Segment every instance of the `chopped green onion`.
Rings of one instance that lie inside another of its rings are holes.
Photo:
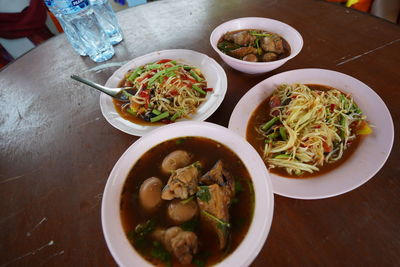
[[[272,36],[272,34],[264,34],[251,32],[249,33],[254,36],[267,37]]]
[[[273,118],[262,126],[261,129],[261,130],[266,131],[274,125],[279,119],[278,117],[275,117]]]
[[[207,93],[199,87],[195,85],[192,85],[192,88],[200,93],[204,95],[208,94]]]
[[[151,122],[156,122],[163,119],[168,117],[169,116],[169,112],[167,111],[163,113],[162,113],[159,115],[150,119]]]
[[[156,115],[160,115],[162,113],[158,110],[154,109],[153,111],[152,109],[152,113]]]
[[[171,121],[174,121],[181,116],[180,112],[177,112],[171,117]]]
[[[189,71],[191,72],[189,72],[197,82],[203,81],[202,80],[200,77],[195,71],[191,70]]]
[[[280,127],[279,130],[279,132],[283,140],[285,141],[287,140],[287,136],[285,127]]]

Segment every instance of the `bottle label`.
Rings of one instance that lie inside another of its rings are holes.
[[[44,0],[45,3],[53,13],[67,14],[71,14],[76,13],[89,7],[89,0]]]

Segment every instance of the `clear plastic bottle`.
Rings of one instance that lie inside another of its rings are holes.
[[[81,39],[75,30],[73,26],[69,24],[64,21],[63,14],[62,16],[61,14],[56,16],[57,19],[61,25],[68,40],[75,51],[82,56],[86,56],[87,54],[84,46]]]
[[[101,26],[93,10],[89,4],[89,0],[45,0],[46,4],[56,17],[61,17],[61,24],[65,32],[69,35],[68,38],[75,50],[80,51],[81,47],[94,62],[101,62],[110,59],[114,54],[114,50],[107,35]]]
[[[90,0],[90,3],[101,25],[106,32],[110,40],[113,45],[117,44],[123,40],[122,32],[115,14],[108,0]]]

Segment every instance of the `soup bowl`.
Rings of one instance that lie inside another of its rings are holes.
[[[239,157],[247,169],[253,182],[255,203],[254,208],[254,214],[247,233],[238,247],[229,255],[216,265],[219,266],[248,266],[255,258],[263,246],[270,229],[273,213],[273,194],[269,175],[263,162],[254,149],[239,135],[224,127],[215,124],[204,122],[177,122],[177,123],[165,126],[155,130],[138,140],[127,149],[117,162],[110,174],[104,192],[102,203],[102,224],[104,236],[110,251],[117,263],[121,266],[151,266],[135,249],[126,236],[123,227],[120,214],[120,203],[122,190],[127,177],[132,167],[143,154],[155,146],[168,140],[187,136],[204,137],[216,141],[226,146]]]
[[[279,21],[267,18],[255,17],[245,17],[243,18],[239,18],[228,21],[216,27],[211,34],[210,39],[211,47],[217,52],[224,62],[233,68],[239,71],[250,74],[257,74],[271,71],[281,66],[289,60],[293,58],[301,51],[303,44],[303,39],[299,32],[289,25]],[[224,34],[231,31],[244,30],[247,29],[254,29],[263,30],[277,34],[283,37],[287,41],[290,46],[290,53],[287,57],[277,60],[269,62],[250,62],[234,58],[220,51],[217,46],[219,40]]]

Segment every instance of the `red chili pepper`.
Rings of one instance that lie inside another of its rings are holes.
[[[172,121],[168,119],[164,119],[159,122],[166,124],[170,124]]]
[[[164,59],[159,61],[155,64],[159,64],[166,63],[172,61],[171,59]]]
[[[173,90],[168,93],[172,96],[176,96],[179,95],[179,94],[177,90]]]
[[[332,147],[328,146],[329,145],[325,142],[323,142],[323,144],[324,152],[328,152],[327,153],[332,151]]]
[[[334,109],[336,105],[335,104],[331,104],[330,107],[330,111],[333,112],[334,112]]]
[[[321,125],[317,125],[312,128],[318,129],[321,128]]]
[[[145,90],[142,90],[139,94],[139,96],[145,98],[145,107],[147,110],[150,100],[150,98],[149,91]]]
[[[213,88],[203,88],[204,91],[209,92],[213,91]]]

